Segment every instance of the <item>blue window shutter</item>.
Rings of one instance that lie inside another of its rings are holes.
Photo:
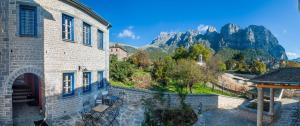
[[[98,89],[105,87],[104,86],[104,75],[103,77],[104,73],[103,71],[99,71],[98,74]]]
[[[74,95],[74,91],[75,93],[74,89],[75,85],[74,87],[75,84],[74,79],[75,81],[74,74],[71,74],[72,78],[72,95]]]
[[[71,37],[72,41],[74,41],[74,34],[75,36],[74,31],[74,18],[71,23],[71,33],[72,39]]]
[[[104,38],[103,33],[101,30],[98,30],[98,47],[99,49],[103,49],[104,42]]]
[[[24,36],[33,37],[37,35],[37,7],[33,6],[24,5],[20,5],[19,8],[19,34],[20,36]]]
[[[89,26],[89,45],[91,45],[91,26]]]

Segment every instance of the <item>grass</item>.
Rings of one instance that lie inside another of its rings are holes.
[[[192,89],[192,94],[216,94],[230,96],[236,96],[236,95],[231,93],[223,92],[219,90],[214,89],[214,91],[212,88],[208,87],[203,84],[199,83],[198,83],[194,85]],[[175,94],[176,90],[175,84],[171,84],[166,87],[154,86],[151,90],[163,91],[170,92],[174,92]],[[185,88],[183,89],[186,90],[189,92],[189,89]]]
[[[126,83],[115,81],[110,81],[110,84],[113,86],[119,87],[130,88],[134,88],[134,85],[131,83],[130,82]]]
[[[223,92],[219,90],[215,89],[213,90],[212,88],[208,87],[203,84],[199,83],[198,83],[194,85],[192,90],[192,94],[213,94],[229,96],[238,96],[234,94],[233,93]],[[152,86],[149,90],[160,91],[167,92],[176,93],[176,88],[174,84],[171,84],[165,87],[160,86],[156,85]],[[134,85],[135,84],[129,83],[131,82],[126,83],[114,81],[110,81],[111,85],[114,86],[128,88],[135,88]],[[186,90],[187,90],[187,88],[183,89]]]

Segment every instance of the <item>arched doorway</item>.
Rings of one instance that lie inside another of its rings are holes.
[[[35,121],[41,120],[44,118],[42,108],[42,95],[42,80],[36,75],[32,73],[25,73],[20,75],[13,81],[12,88],[13,93],[12,94],[13,114],[13,120],[14,126],[18,126],[33,125],[34,120]]]

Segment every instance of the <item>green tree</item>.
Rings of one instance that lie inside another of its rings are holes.
[[[171,58],[173,57],[167,56],[163,59],[158,60],[153,63],[152,75],[155,80],[165,85],[169,82],[170,78],[170,76],[169,76],[171,72],[174,69],[175,65],[175,61]]]
[[[189,49],[189,55],[188,53],[189,58],[193,59],[194,60],[198,60],[199,56],[202,55],[204,60],[204,61],[208,61],[209,59],[212,55],[212,51],[208,48],[206,47],[202,44],[196,44],[192,45]]]
[[[195,83],[203,81],[204,79],[203,67],[199,66],[194,60],[181,59],[177,61],[175,68],[171,73],[172,75],[172,79],[175,80],[179,88],[180,87],[187,87],[188,90],[189,88],[189,92],[192,93],[192,88]]]
[[[262,74],[266,73],[267,69],[266,64],[265,64],[262,62],[255,60],[257,61],[253,61],[253,62],[250,66],[250,71],[253,73],[258,74]]]
[[[131,56],[129,57],[129,61],[131,62],[140,68],[145,68],[151,65],[151,61],[150,61],[148,53],[142,50],[140,50],[138,51]]]
[[[176,48],[175,51],[173,58],[176,60],[183,59],[183,58],[187,58],[188,54],[188,50],[187,49],[183,47],[178,47],[180,48]]]
[[[110,59],[110,65],[109,70],[110,68],[110,77],[112,80],[121,81],[119,82],[124,82],[128,81],[128,77],[129,78],[132,76],[134,68],[133,69],[133,65],[128,62],[124,61],[118,61],[116,56],[114,56],[112,55]]]
[[[239,62],[241,62],[245,61],[245,57],[244,54],[240,53],[238,53],[234,55],[233,59]]]

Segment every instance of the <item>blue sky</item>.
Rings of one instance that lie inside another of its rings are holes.
[[[120,42],[139,47],[149,44],[161,32],[169,32],[186,31],[190,29],[196,29],[202,25],[211,25],[216,27],[218,31],[225,23],[234,23],[244,27],[253,24],[258,25],[262,25],[269,29],[278,39],[281,45],[285,48],[287,53],[290,58],[300,57],[300,13],[298,10],[298,0],[79,0],[83,3],[108,20],[113,26],[110,33],[110,41],[115,42]]]

